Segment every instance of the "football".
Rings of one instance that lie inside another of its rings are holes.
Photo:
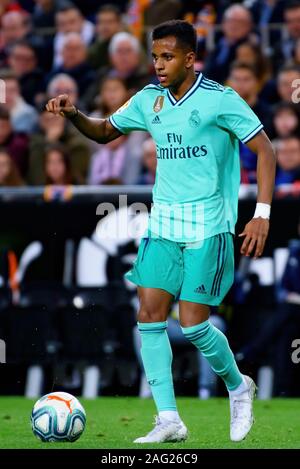
[[[53,392],[42,397],[36,402],[32,410],[31,417],[31,424],[33,433],[44,442],[74,442],[80,437],[84,430],[86,422],[86,414],[84,409],[78,400],[73,395],[63,392]]]

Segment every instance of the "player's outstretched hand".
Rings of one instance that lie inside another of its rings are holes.
[[[254,258],[256,259],[262,255],[269,230],[269,220],[259,217],[258,218],[254,218],[248,223],[246,225],[242,233],[239,234],[239,237],[244,237],[243,243],[240,251],[242,255],[249,256],[254,252]]]
[[[46,106],[47,111],[48,111],[56,115],[61,115],[64,117],[68,117],[75,114],[77,112],[76,108],[71,102],[68,95],[66,94],[61,94],[63,95],[58,95],[58,96],[49,100]]]

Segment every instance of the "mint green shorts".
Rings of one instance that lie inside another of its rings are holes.
[[[226,232],[206,239],[198,243],[187,243],[177,242],[157,237],[142,239],[137,256],[132,268],[125,276],[128,280],[142,287],[164,289],[177,299],[208,305],[219,305],[233,283],[234,273],[234,259],[233,234]]]

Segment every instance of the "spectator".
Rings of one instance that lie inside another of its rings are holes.
[[[61,51],[62,61],[61,65],[54,68],[48,76],[48,81],[54,76],[58,74],[65,73],[71,76],[76,82],[78,86],[80,95],[84,93],[88,87],[95,79],[95,73],[87,62],[87,48],[81,36],[77,33],[70,33],[65,35],[62,43],[62,47]]]
[[[260,96],[263,100],[271,105],[275,105],[281,101],[290,103],[293,102],[293,93],[296,93],[298,97],[296,89],[293,85],[299,85],[295,80],[300,80],[300,67],[296,65],[291,63],[286,63],[279,71],[276,77],[270,79],[265,85],[263,89],[260,94]]]
[[[273,134],[274,138],[281,138],[287,137],[293,134],[297,134],[300,135],[300,118],[297,106],[295,104],[282,102],[275,107],[273,111]]]
[[[276,71],[284,65],[288,61],[292,59],[297,40],[300,39],[300,0],[293,0],[286,3],[284,11],[284,22],[286,26],[287,30],[287,37],[279,41],[275,46],[272,61],[273,59],[274,70]]]
[[[1,19],[1,28],[2,40],[6,46],[12,45],[16,40],[23,39],[29,33],[30,29],[30,18],[27,12],[23,10],[17,11],[10,11],[4,14]]]
[[[297,181],[300,181],[300,140],[298,136],[291,135],[286,137],[278,139],[274,142],[277,158],[277,169],[276,174],[275,185],[278,186],[282,184],[291,184]]]
[[[18,170],[22,177],[25,177],[27,171],[28,163],[28,138],[26,134],[18,133],[14,132],[11,124],[8,110],[2,106],[0,106],[0,146],[4,148],[8,152],[15,164]]]
[[[203,0],[185,0],[184,5],[182,5],[181,14],[182,19],[186,21],[189,21],[194,24],[196,20],[196,18],[199,12],[200,12],[203,8],[204,10],[206,5],[213,6],[216,11],[216,3],[214,0],[210,0],[203,2]],[[222,14],[220,6],[218,4],[218,13],[220,12]],[[209,10],[210,12],[210,7]]]
[[[143,36],[145,32],[145,25],[148,29],[158,24],[168,20],[180,18],[180,14],[183,6],[181,0],[132,0],[128,2],[127,15],[130,32],[140,40],[146,39]]]
[[[132,184],[136,182],[139,174],[141,162],[141,146],[146,137],[147,133],[136,131],[127,136],[121,136],[113,142],[105,145],[96,145],[95,152],[92,157],[89,178],[89,184],[100,184],[117,183]],[[100,90],[99,103],[100,101],[99,111],[93,114],[98,117],[107,117],[116,111],[128,98],[128,91],[123,81],[118,78],[106,78],[102,83]]]
[[[50,51],[45,45],[44,39],[42,35],[35,34],[32,30],[31,17],[28,11],[22,10],[20,11],[12,11],[4,15],[1,22],[2,43],[0,53],[0,67],[6,66],[7,55],[11,46],[18,40],[25,39],[30,42],[35,49],[40,62],[44,65],[46,59],[45,55]]]
[[[126,32],[121,32],[116,34],[115,34],[110,43],[109,48],[110,66],[101,68],[98,73],[97,79],[84,98],[87,107],[91,107],[94,99],[97,93],[102,81],[105,77],[117,77],[124,80],[130,95],[142,88],[151,81],[147,68],[144,64],[141,64],[142,51],[139,41],[132,35]]]
[[[259,26],[269,26],[269,24],[278,23],[282,23],[283,19],[284,9],[286,2],[285,0],[253,0],[255,1],[246,2],[247,6],[250,4],[249,8],[252,14],[253,18],[255,24]]]
[[[225,10],[222,22],[223,37],[218,41],[215,49],[212,53],[208,55],[205,65],[204,73],[210,78],[220,82],[224,82],[228,76],[231,63],[235,57],[237,47],[243,42],[255,39],[251,33],[253,25],[251,14],[248,9],[241,5],[234,4]]]
[[[138,67],[141,53],[141,48],[139,43],[133,36],[126,32],[120,32],[113,37],[109,47],[110,62],[114,71],[119,74],[121,78],[126,78],[132,74]]]
[[[288,61],[285,63],[288,65],[297,66],[295,67],[300,67],[300,37],[295,43],[295,47],[293,51],[292,58]]]
[[[260,88],[262,88],[265,84],[271,77],[271,65],[266,56],[262,52],[260,45],[249,42],[244,42],[237,47],[236,52],[235,58],[237,62],[246,64],[250,65],[255,69],[256,75],[259,81]]]
[[[90,173],[88,181],[90,185],[111,184],[123,184],[122,177],[122,172],[125,166],[126,152],[126,136],[120,136],[116,141],[108,143],[105,147],[101,147],[96,153],[92,155]]]
[[[3,105],[9,112],[13,129],[17,132],[32,133],[36,129],[38,120],[38,115],[34,107],[25,102],[21,94],[20,86],[17,77],[14,72],[7,70],[3,70],[0,73],[0,78],[5,81],[6,97],[6,101]]]
[[[24,183],[15,164],[10,155],[3,147],[0,147],[0,187],[7,186],[22,186]]]
[[[41,93],[44,91],[43,78],[43,73],[37,64],[38,61],[35,49],[31,45],[27,40],[19,40],[10,48],[8,56],[8,64],[18,79],[22,95],[26,102],[32,105],[36,105],[35,100],[36,95]]]
[[[22,11],[22,7],[19,3],[19,2],[12,0],[1,0],[0,7],[0,20],[4,14],[9,12],[12,11]]]
[[[143,142],[142,149],[142,156],[143,170],[141,175],[138,181],[139,184],[149,184],[153,185],[155,183],[156,169],[157,165],[156,146],[154,140],[151,138],[149,138]]]
[[[56,143],[57,144],[52,144],[47,147],[45,153],[44,167],[45,173],[45,180],[47,185],[55,185],[62,186],[67,185],[74,184],[74,181],[72,177],[70,161],[69,155],[67,154],[66,149],[63,145]]]
[[[46,111],[45,106],[46,103],[41,103],[40,107],[39,122],[39,131],[33,134],[30,141],[30,153],[28,177],[28,182],[33,185],[45,185],[44,163],[45,155],[45,149],[49,144],[56,143],[62,144],[66,147],[68,154],[72,155],[71,160],[71,167],[72,173],[76,181],[81,184],[86,183],[86,177],[89,165],[90,155],[90,150],[87,142],[85,138],[71,130],[65,119],[60,116],[55,116]]]
[[[290,66],[286,66],[281,69],[278,74],[277,79],[277,91],[280,99],[285,102],[293,102],[293,94],[295,90],[295,87],[293,87],[293,82],[296,80],[300,80],[300,67],[295,66],[291,64]]]
[[[78,87],[76,82],[71,76],[67,74],[62,73],[56,75],[49,81],[47,89],[47,97],[52,98],[61,94],[67,94],[73,104],[79,107],[79,100]]]
[[[35,7],[32,13],[31,20],[35,29],[43,29],[43,45],[42,52],[38,51],[39,65],[45,72],[49,72],[51,70],[53,63],[53,55],[55,28],[55,15],[59,7],[60,0],[35,0]]]
[[[137,39],[141,40],[143,32],[144,12],[145,8],[147,7],[151,0],[129,0],[127,7],[126,14],[128,26],[130,31]]]
[[[128,100],[129,94],[125,82],[121,78],[117,77],[106,77],[102,82],[99,89],[99,93],[96,97],[95,102],[96,106],[96,110],[92,114],[93,116],[98,117],[107,117],[114,112]]]
[[[94,69],[98,69],[101,67],[109,65],[109,59],[108,48],[112,37],[122,29],[121,14],[118,8],[111,4],[106,4],[100,8],[96,16],[96,42],[90,46],[88,52],[88,62]]]
[[[11,11],[4,14],[1,19],[1,35],[0,62],[0,68],[7,66],[7,59],[9,47],[17,40],[26,38],[30,31],[30,26],[28,16],[24,11]]]
[[[184,15],[184,19],[189,22],[193,23],[197,33],[197,55],[199,70],[202,70],[203,66],[203,62],[205,58],[206,54],[206,45],[207,39],[213,28],[212,28],[215,23],[217,19],[217,15],[216,6],[214,1],[207,1],[203,2],[192,2],[194,5],[194,11],[192,8],[190,11],[187,9]]]
[[[82,41],[87,47],[92,42],[94,35],[94,25],[83,17],[79,9],[70,3],[69,3],[64,6],[60,7],[55,16],[55,20],[57,31],[54,40],[54,50],[53,67],[56,68],[62,65],[63,60],[62,55],[62,47],[63,49],[65,35],[72,33],[80,34]]]
[[[286,0],[247,0],[243,3],[250,9],[252,15],[254,24],[258,26],[260,30],[262,28],[268,31],[268,39],[270,45],[277,43],[281,37],[281,33],[280,29],[269,29],[270,24],[279,24],[283,23],[285,4],[286,6]]]
[[[228,83],[248,104],[263,123],[267,133],[268,133],[271,125],[270,114],[271,110],[269,106],[260,99],[258,95],[260,88],[260,83],[256,73],[256,69],[252,66],[244,63],[234,62],[231,68]]]
[[[263,124],[268,134],[271,125],[270,115],[271,113],[270,107],[258,97],[259,85],[259,81],[255,70],[251,65],[239,63],[234,63],[231,68],[228,83],[247,103],[257,115]],[[242,183],[257,183],[256,176],[257,155],[250,150],[248,146],[241,142],[239,143],[240,149]]]
[[[178,0],[154,0],[149,2],[144,11],[144,22],[143,22],[146,27],[154,27],[160,23],[174,19],[179,19],[182,8],[182,3]]]
[[[32,20],[35,28],[55,28],[55,15],[58,9],[58,4],[57,0],[35,0],[35,7],[32,16]]]

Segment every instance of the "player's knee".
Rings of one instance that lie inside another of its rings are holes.
[[[161,322],[166,320],[166,313],[162,311],[156,310],[152,309],[154,308],[141,307],[138,314],[138,321],[141,322]]]
[[[212,328],[213,327],[210,322],[206,321],[204,323],[198,324],[196,332],[196,334],[194,329],[192,333],[188,327],[182,327],[182,331],[185,337],[190,341],[195,344],[195,345],[199,343],[199,341],[204,340],[211,334]]]

